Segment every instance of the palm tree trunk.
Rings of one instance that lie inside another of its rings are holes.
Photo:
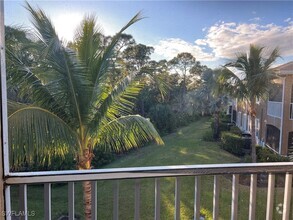
[[[214,127],[213,131],[214,129],[213,138],[216,140],[220,139],[219,138],[219,132],[220,134],[219,127],[219,113],[217,110],[214,114]]]
[[[91,182],[89,181],[84,181],[82,185],[83,185],[83,196],[84,210],[85,220],[91,220],[91,200],[92,202],[91,193]],[[78,157],[78,169],[81,170],[86,170],[91,169],[91,162],[93,157],[92,148],[90,147],[88,148],[83,150],[83,154],[82,155]]]
[[[251,120],[251,149],[252,151],[251,150],[252,162],[255,163],[256,161],[256,141],[255,124],[256,113],[255,106],[255,97],[254,97],[252,98],[251,98],[250,102],[251,106],[250,110]]]
[[[84,210],[85,220],[91,220],[91,200],[92,202],[91,193],[91,182],[89,181],[85,181],[82,183],[83,189],[83,194]]]

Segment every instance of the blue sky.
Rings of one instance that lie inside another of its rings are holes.
[[[215,1],[102,1],[28,1],[33,5],[44,9],[51,18],[60,37],[68,40],[72,39],[75,28],[85,14],[96,14],[105,34],[112,35],[120,29],[133,16],[140,10],[146,18],[131,27],[127,32],[133,35],[137,42],[153,46],[156,49],[152,59],[170,59],[180,52],[190,52],[201,62],[211,67],[216,67],[225,63],[228,59],[232,59],[236,53],[247,50],[251,43],[262,45],[269,49],[279,46],[283,59],[278,60],[279,64],[293,60],[293,2],[285,1]],[[5,24],[10,25],[21,25],[25,27],[30,26],[28,14],[24,8],[24,1],[5,1]]]

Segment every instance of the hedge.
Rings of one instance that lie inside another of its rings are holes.
[[[230,132],[239,136],[241,136],[242,132],[240,128],[234,125],[230,127]]]
[[[241,137],[241,136],[228,132],[222,132],[221,137],[221,148],[235,155],[240,156],[244,155],[243,147],[244,145],[244,141]]]
[[[260,146],[256,146],[257,162],[288,162],[291,160],[287,157],[285,157],[278,154],[269,149],[270,148]]]

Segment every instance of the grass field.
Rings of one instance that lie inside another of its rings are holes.
[[[131,152],[110,164],[104,168],[110,168],[173,165],[230,163],[240,162],[238,158],[219,148],[218,144],[214,142],[204,142],[201,137],[209,127],[209,118],[202,118],[202,119],[178,130],[177,132],[164,137],[165,146],[150,145]],[[119,215],[120,219],[125,220],[133,219],[134,213],[134,180],[124,180],[119,182]],[[98,181],[98,217],[102,220],[112,219],[113,199],[112,193],[113,185],[113,181]],[[174,219],[174,194],[175,178],[161,178],[161,219],[165,220]],[[181,220],[188,220],[193,218],[194,184],[194,177],[181,177]],[[154,219],[154,179],[143,179],[141,182],[141,208],[140,212],[141,218],[147,220]],[[52,216],[54,220],[56,218],[67,211],[67,184],[54,184],[52,190]],[[232,186],[230,178],[224,177],[220,177],[220,183],[221,187],[220,192],[220,219],[230,219],[231,195],[231,190]],[[35,211],[37,215],[28,219],[43,219],[43,186],[28,186],[28,210]],[[201,211],[206,214],[206,220],[212,215],[213,176],[202,176],[201,203]],[[240,185],[239,198],[239,220],[248,219],[249,187]],[[266,188],[258,188],[257,195],[257,206],[256,210],[257,220],[265,219],[266,195]],[[76,213],[82,215],[82,195],[81,184],[77,182],[75,190],[76,208]],[[283,188],[276,188],[275,195],[275,204],[278,205],[283,200]],[[12,198],[17,198],[17,188],[12,188]],[[281,215],[274,211],[274,219],[281,219]],[[13,201],[13,209],[17,211],[17,202]]]

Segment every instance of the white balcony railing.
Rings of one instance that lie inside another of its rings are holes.
[[[250,185],[249,211],[248,215],[250,220],[255,219],[256,204],[263,201],[258,201],[256,196],[257,188],[257,174],[268,174],[268,179],[266,207],[266,220],[273,220],[275,184],[275,174],[281,174],[285,175],[284,195],[282,205],[282,220],[287,220],[292,219],[290,215],[292,186],[293,162],[288,162],[284,163],[271,163],[231,164],[198,165],[178,166],[142,167],[115,169],[106,169],[78,171],[63,171],[41,172],[15,173],[11,173],[7,176],[5,181],[6,187],[6,213],[11,213],[10,190],[10,186],[19,185],[19,209],[21,213],[28,213],[27,196],[27,186],[31,184],[44,184],[44,218],[40,217],[40,219],[51,219],[51,189],[51,183],[67,182],[68,186],[68,211],[69,219],[74,219],[75,212],[74,189],[74,184],[81,181],[92,181],[92,219],[97,219],[97,213],[99,209],[97,206],[97,181],[106,180],[114,180],[113,197],[113,219],[118,219],[119,215],[119,180],[128,179],[134,179],[134,196],[135,200],[134,207],[134,219],[140,219],[140,205],[141,181],[145,178],[154,178],[154,219],[160,219],[160,179],[167,177],[175,177],[175,186],[174,190],[175,196],[175,205],[174,220],[180,219],[180,183],[184,176],[195,176],[194,186],[190,185],[190,193],[194,195],[194,215],[193,219],[200,220],[200,212],[201,176],[210,175],[214,176],[213,193],[213,219],[219,219],[220,183],[220,175],[232,175],[231,204],[231,220],[237,220],[238,216],[239,175],[244,174],[250,174],[251,178]],[[12,218],[8,215],[6,219],[10,220]],[[27,215],[22,219],[28,219]],[[127,218],[132,220],[132,217]]]
[[[281,118],[282,112],[282,102],[280,102],[268,101],[267,109],[267,113],[269,116],[278,117],[276,118]]]

